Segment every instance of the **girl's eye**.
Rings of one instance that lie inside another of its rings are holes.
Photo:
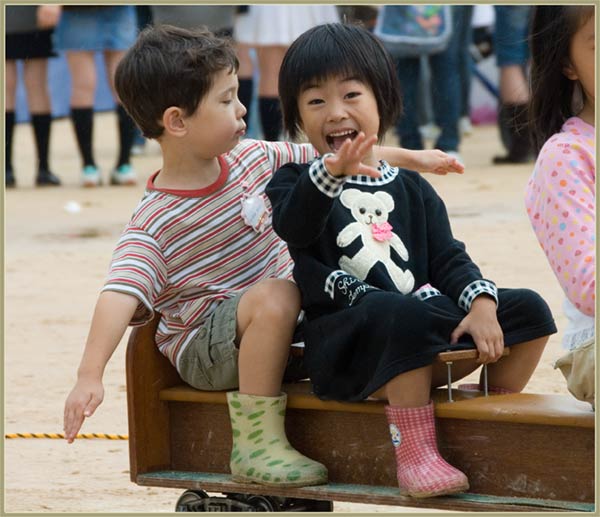
[[[308,101],[309,106],[310,105],[315,105],[320,104],[324,101],[321,99],[312,99]]]
[[[362,94],[359,92],[350,92],[345,96],[348,98],[354,98],[359,96]]]
[[[232,99],[228,99],[230,100],[224,100],[223,103],[227,105],[232,103],[233,102]]]

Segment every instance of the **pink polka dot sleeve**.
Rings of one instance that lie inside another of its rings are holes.
[[[595,312],[595,129],[578,118],[573,117],[566,121],[561,132],[554,135],[548,140],[540,152],[526,190],[525,204],[533,229],[564,292],[573,305],[585,314],[593,316]]]

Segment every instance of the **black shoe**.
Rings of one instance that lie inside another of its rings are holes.
[[[36,180],[36,186],[58,186],[62,184],[59,178],[51,172],[47,170],[39,170]]]
[[[5,184],[6,188],[12,188],[16,187],[16,183],[13,171],[12,169],[6,169],[5,174]]]
[[[505,156],[497,156],[493,158],[493,164],[521,164],[531,162],[534,158],[533,150],[528,130],[528,110],[525,104],[520,105],[502,104],[499,111],[498,122],[502,141],[508,152]]]
[[[515,156],[510,154],[503,156],[493,156],[493,164],[521,164],[532,163],[534,160],[534,155],[530,154],[524,156],[522,155]]]

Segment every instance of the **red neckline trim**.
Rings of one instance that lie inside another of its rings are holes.
[[[155,187],[154,182],[155,179],[160,172],[160,170],[155,173],[148,179],[146,187],[147,189],[183,197],[203,197],[212,194],[220,189],[225,183],[229,174],[229,166],[222,154],[218,159],[220,167],[220,172],[218,177],[215,182],[202,189],[167,189]]]

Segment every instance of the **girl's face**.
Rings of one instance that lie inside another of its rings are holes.
[[[380,120],[376,100],[370,86],[356,79],[336,76],[328,78],[324,81],[311,83],[303,90],[298,99],[298,107],[302,129],[310,142],[321,154],[336,152],[347,138],[354,139],[361,130],[368,136],[378,134]]]
[[[579,29],[574,35],[571,41],[569,56],[570,64],[564,68],[564,74],[571,80],[577,81],[581,84],[585,98],[585,102],[593,108],[595,101],[595,18],[592,14],[588,19]]]

